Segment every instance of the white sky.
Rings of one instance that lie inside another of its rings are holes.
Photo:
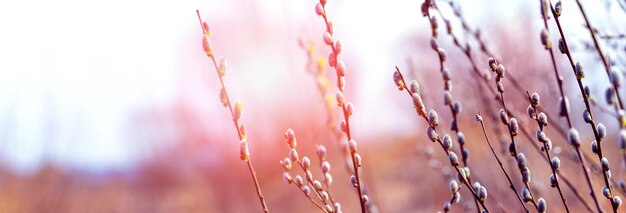
[[[200,50],[200,39],[195,10],[199,8],[217,35],[222,28],[240,36],[215,36],[221,43],[214,43],[242,73],[234,75],[259,90],[255,93],[244,95],[240,90],[232,93],[254,103],[256,96],[271,93],[266,83],[276,81],[276,75],[266,75],[259,71],[258,67],[275,67],[279,74],[293,68],[301,68],[304,64],[279,61],[283,58],[303,56],[295,42],[301,33],[314,39],[321,39],[321,22],[313,12],[314,1],[267,0],[258,2],[201,0],[161,1],[135,0],[84,1],[78,0],[25,0],[0,3],[0,159],[14,167],[26,170],[34,168],[45,159],[80,167],[94,168],[125,167],[145,155],[145,144],[166,143],[173,133],[167,131],[155,133],[146,127],[138,127],[133,117],[138,111],[168,106],[181,99],[180,88],[208,90],[204,77],[215,78],[213,71],[206,75],[205,59]],[[391,70],[394,65],[405,66],[408,49],[397,51],[408,36],[428,33],[428,27],[419,10],[420,1],[409,0],[389,1],[329,0],[329,11],[337,29],[336,33],[345,45],[345,55],[351,55],[348,65],[365,64],[358,67],[361,82],[355,90],[364,92],[348,96],[355,100],[358,112],[375,112],[384,108],[394,108],[393,103],[385,100],[391,80]],[[382,131],[397,131],[398,119],[382,116],[355,116],[355,123],[379,125],[368,128],[360,127],[362,134],[376,134]],[[498,8],[521,8],[522,3],[508,3],[488,1],[479,1],[463,5],[465,14],[476,27],[476,21],[492,15],[475,12],[482,5]],[[208,91],[200,94],[184,94],[182,98],[198,108],[208,107],[208,116],[224,113],[223,108],[212,106],[217,94]],[[293,48],[273,51],[272,46],[284,40],[293,41]],[[237,52],[237,45],[256,45],[245,52]],[[576,9],[566,0],[566,9],[572,11]],[[494,15],[507,14],[502,10]],[[303,57],[294,61],[304,61]]]

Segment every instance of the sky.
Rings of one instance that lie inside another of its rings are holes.
[[[305,58],[297,44],[298,39],[322,41],[323,23],[314,13],[314,1],[269,0],[265,1],[184,0],[178,1],[117,0],[99,1],[61,0],[56,1],[26,0],[0,3],[0,120],[0,160],[11,167],[23,171],[32,171],[44,162],[49,161],[72,167],[91,169],[125,168],[176,142],[182,133],[175,125],[153,117],[181,105],[192,111],[205,123],[229,123],[224,110],[219,106],[215,75],[200,47],[201,37],[195,10],[199,9],[214,33],[213,41],[216,52],[229,58],[229,66],[234,70],[227,82],[233,89],[232,96],[241,98],[252,108],[269,109],[272,102],[283,101],[272,86],[288,79],[290,85],[298,85],[306,80],[290,80],[302,75],[293,74],[292,70],[304,68]],[[418,10],[421,1],[389,1],[328,0],[330,17],[335,21],[336,35],[343,40],[346,63],[357,82],[346,96],[353,98],[359,114],[373,113],[381,109],[394,109],[393,103],[384,100],[389,93],[392,66],[406,64],[406,60],[417,47],[407,46],[407,39],[427,35],[427,23]],[[533,9],[538,5],[520,2],[484,1],[462,4],[469,23],[492,23],[494,15],[506,20],[517,14],[499,10],[489,14],[486,7],[509,8],[513,11]],[[402,131],[402,122],[390,116],[355,116],[355,123],[368,123],[359,129],[362,135]],[[211,134],[232,126],[219,126],[205,134]],[[565,10],[574,10],[573,2],[566,1]],[[600,5],[589,10],[601,10]],[[609,19],[611,12],[602,19]]]

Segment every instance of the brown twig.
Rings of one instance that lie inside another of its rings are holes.
[[[222,87],[221,92],[222,103],[228,108],[233,119],[233,123],[238,134],[239,139],[241,142],[241,148],[240,152],[242,160],[246,162],[254,183],[258,197],[264,212],[268,213],[269,211],[265,201],[264,197],[260,188],[256,174],[251,160],[249,157],[250,153],[249,153],[246,139],[247,137],[242,130],[243,125],[239,124],[239,117],[241,112],[241,108],[234,109],[232,105],[225,86],[223,79],[223,72],[225,72],[225,67],[221,69],[218,65],[214,56],[212,47],[211,47],[209,38],[211,34],[207,24],[203,22],[200,15],[199,10],[196,10],[199,22],[202,29],[203,35],[203,46],[205,51],[207,55],[211,60],[218,75],[221,86]],[[240,112],[236,116],[236,110]]]
[[[540,104],[540,97],[537,93],[533,93],[533,97],[527,92],[527,97],[531,108],[533,112],[528,114],[536,121],[539,128],[538,137],[539,142],[543,143],[543,149],[547,159],[552,159],[552,161],[557,161],[560,166],[560,161],[558,157],[552,158],[549,151],[551,150],[552,144],[550,140],[546,137],[541,136],[546,134],[544,132],[544,127],[547,126],[547,116],[544,112],[539,113],[538,108]],[[553,180],[552,186],[558,190],[559,195],[566,210],[569,213],[570,211],[565,198],[564,197],[558,180],[559,178],[556,172],[558,168],[558,165],[554,165],[557,163],[551,163],[551,166],[550,166],[552,174],[551,181]]]
[[[356,143],[353,139],[351,133],[349,116],[351,116],[353,109],[353,105],[345,100],[343,93],[345,86],[345,79],[346,71],[345,64],[339,59],[339,55],[342,50],[341,40],[335,40],[333,34],[334,32],[333,25],[331,25],[326,12],[326,0],[322,0],[316,4],[316,13],[323,18],[326,28],[324,35],[324,41],[332,50],[329,56],[329,65],[335,69],[337,77],[337,86],[338,90],[337,95],[337,101],[342,110],[344,119],[340,125],[347,138],[348,144],[350,151],[355,180],[355,186],[358,192],[360,205],[362,213],[366,213],[366,200],[368,200],[367,196],[363,193],[359,171],[360,163],[357,162],[358,155],[356,151]]]
[[[451,92],[452,84],[450,71],[443,65],[445,61],[447,56],[445,50],[438,45],[437,36],[434,36],[431,39],[431,46],[433,50],[437,53],[440,64],[440,70],[444,84],[444,97],[445,103],[449,108],[451,114],[453,118],[451,126],[451,130],[457,134],[457,140],[459,143],[463,165],[463,166],[468,167],[469,150],[465,148],[465,140],[458,137],[463,137],[459,125],[459,120],[456,118],[460,110],[460,101],[453,102]],[[437,35],[437,26],[435,18],[430,16],[430,10],[426,10],[426,16],[428,17],[432,32],[433,35]],[[434,0],[432,0],[432,7],[436,9],[441,17],[446,24],[446,28],[450,28],[449,20],[447,20],[443,14],[437,6]],[[478,212],[480,212],[480,208],[479,204],[477,200],[474,201],[475,205]],[[471,184],[472,181],[470,177],[467,177]]]
[[[435,134],[430,136],[431,141],[436,142],[441,146],[444,152],[448,155],[450,162],[451,166],[453,166],[457,172],[458,176],[462,178],[461,182],[470,190],[476,200],[480,203],[482,207],[485,211],[490,212],[484,203],[486,197],[486,190],[483,186],[480,190],[484,190],[484,196],[480,196],[473,188],[470,184],[467,178],[465,171],[462,172],[460,166],[456,153],[451,149],[451,145],[445,146],[439,137],[436,131],[436,127],[438,122],[437,114],[432,109],[429,115],[434,114],[430,119],[426,117],[425,108],[422,101],[418,91],[410,91],[406,86],[407,84],[398,67],[396,66],[396,70],[394,73],[394,80],[396,84],[400,90],[406,90],[408,95],[412,98],[418,112],[418,116],[423,118],[430,125],[429,130],[431,134]]]
[[[598,144],[598,155],[599,159],[603,158],[601,147],[601,138],[598,133],[591,109],[589,101],[589,95],[586,94],[583,84],[582,79],[584,76],[582,65],[575,65],[570,52],[567,43],[557,12],[548,0],[549,5],[560,33],[561,40],[558,42],[561,42],[562,50],[566,55],[570,63],[572,70],[576,76],[577,81],[580,92],[583,97],[584,104],[586,109],[589,113],[591,120],[587,123],[589,123],[592,130],[595,138]],[[596,207],[599,212],[603,212],[598,202],[590,179],[586,173],[587,182],[590,188],[592,197],[594,198],[594,202],[596,203]],[[608,175],[604,172],[603,177],[605,182],[605,186],[609,189],[610,194],[612,194]],[[580,156],[580,150],[575,145],[580,160],[582,164],[583,161],[582,156]],[[614,212],[618,211],[613,207]]]
[[[525,212],[529,212],[518,192],[513,183],[510,177],[504,168],[504,167],[500,159],[496,153],[487,135],[483,121],[482,117],[481,116],[479,112],[476,116],[478,122],[480,122],[484,136],[491,151],[494,157],[498,163],[502,171],[505,175],[509,183],[509,188],[511,189],[518,199],[523,208],[524,208]]]

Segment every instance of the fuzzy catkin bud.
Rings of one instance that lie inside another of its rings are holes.
[[[239,127],[239,130],[242,138],[245,139],[247,138],[247,133],[246,126],[243,124],[242,123]]]
[[[328,64],[333,67],[336,65],[337,59],[337,55],[332,51],[330,51],[328,55]]]
[[[355,157],[355,162],[357,166],[357,167],[361,167],[362,163],[362,159],[360,155],[357,153],[356,155],[355,153],[354,159]]]
[[[349,142],[349,149],[351,153],[356,153],[357,151],[357,144],[355,140],[351,139]]]
[[[324,173],[324,180],[327,186],[331,185],[333,181],[332,175],[329,173]]]
[[[524,202],[530,202],[532,199],[532,197],[528,188],[524,187],[522,190],[522,198]]]
[[[437,49],[439,57],[441,61],[446,61],[447,55],[446,51],[442,48],[439,48]]]
[[[616,99],[615,101],[616,95],[614,91],[611,87],[607,88],[607,89],[605,93],[605,99],[608,105],[614,105],[616,101]]]
[[[504,91],[504,86],[501,79],[503,78],[500,78],[502,77],[498,78],[496,84],[498,92],[503,93]]]
[[[584,109],[583,114],[584,121],[587,123],[591,123],[592,121],[592,119],[591,115],[587,109]]]
[[[580,145],[580,137],[578,131],[574,128],[570,128],[570,129],[568,132],[567,139],[570,145],[574,146],[575,147],[579,147]]]
[[[290,171],[292,167],[292,164],[290,159],[288,158],[286,158],[281,161],[280,162],[283,167],[286,171]]]
[[[498,76],[503,77],[505,74],[506,69],[505,69],[504,65],[500,64],[497,67],[496,72]]]
[[[451,105],[452,101],[452,95],[450,91],[445,91],[444,94],[444,105]]]
[[[530,183],[531,177],[531,173],[529,168],[528,167],[524,167],[522,170],[522,181],[525,183]]]
[[[539,142],[545,143],[548,139],[548,138],[544,131],[538,130],[536,134],[536,136]]]
[[[432,142],[436,142],[438,139],[439,138],[437,133],[436,132],[432,127],[428,127],[427,130],[427,135],[430,141]]]
[[[413,93],[412,96],[413,103],[416,108],[417,111],[420,116],[421,116],[426,114],[424,105],[420,95],[416,93]]]
[[[318,145],[316,151],[316,153],[318,157],[319,160],[320,158],[320,161],[324,161],[326,158],[327,151],[324,145]]]
[[[293,149],[297,146],[297,142],[294,131],[292,129],[288,129],[285,134],[285,138],[287,139],[287,142],[290,148]]]
[[[333,37],[327,30],[323,35],[323,39],[326,45],[332,46],[333,44]]]
[[[451,180],[450,183],[450,189],[451,193],[455,193],[459,191],[459,185],[457,181],[455,180]]]
[[[584,70],[584,69],[581,63],[579,62],[577,62],[575,66],[575,74],[578,79],[583,79],[585,77]]]
[[[591,143],[591,147],[592,153],[598,154],[599,153],[598,150],[598,144],[596,140],[593,140]]]
[[[340,91],[343,91],[345,87],[345,78],[340,76],[340,77],[337,78],[337,86]]]
[[[332,207],[329,205],[325,205],[324,208],[326,212],[334,212]]]
[[[616,209],[620,207],[622,203],[622,201],[620,197],[618,196],[614,196],[612,200],[612,206],[616,208]]]
[[[606,128],[602,123],[598,123],[596,129],[597,129],[598,135],[600,139],[604,139],[606,135]]]
[[[219,67],[218,72],[220,76],[224,76],[226,72],[227,68],[227,60],[224,58],[222,58],[219,63]]]
[[[322,16],[324,13],[324,7],[321,3],[317,3],[315,7],[316,14],[319,16]]]
[[[610,199],[611,197],[611,193],[609,189],[605,186],[603,186],[602,189],[603,196],[605,196],[605,197]]]
[[[623,78],[622,73],[615,68],[612,68],[609,75],[611,83],[617,87],[619,88],[621,85],[622,80]]]
[[[601,160],[601,166],[603,171],[606,172],[610,170],[609,166],[609,162],[607,158],[605,157],[604,156]]]
[[[547,126],[548,118],[547,120],[547,116],[544,112],[540,112],[538,116],[538,120],[539,124],[543,126]]]
[[[410,84],[410,91],[413,93],[418,93],[419,89],[419,85],[417,81],[416,80],[412,80]]]
[[[554,156],[551,160],[551,165],[553,170],[557,170],[560,166],[560,159],[556,156]]]
[[[239,120],[241,118],[242,114],[242,108],[243,106],[241,102],[236,102],[234,108],[233,117],[235,120]]]
[[[431,36],[430,45],[431,43],[431,48],[435,50],[437,50],[439,48],[439,44],[436,38],[432,37]]]
[[[538,93],[535,92],[531,94],[531,102],[532,106],[536,107],[540,105],[540,97]]]
[[[503,124],[508,125],[509,120],[508,117],[508,116],[505,110],[504,109],[500,109],[499,114],[500,114],[500,118]]]
[[[479,183],[481,182],[476,181],[472,184],[472,188],[476,191],[480,190],[480,187],[483,186]]]
[[[562,12],[562,5],[561,0],[559,0],[556,2],[555,9],[555,10],[557,17],[561,16]]]
[[[338,76],[344,77],[346,72],[345,70],[346,68],[345,69],[345,64],[342,60],[338,60],[337,63],[336,68],[336,72]]]
[[[459,203],[461,199],[461,195],[460,192],[457,192],[453,194],[452,202],[455,203]]]
[[[358,187],[358,183],[357,179],[353,174],[352,176],[351,174],[350,181],[353,186],[354,187]]]
[[[347,124],[345,120],[341,120],[340,123],[340,130],[345,133],[347,132]]]
[[[311,195],[310,194],[311,191],[309,186],[305,186],[301,188],[302,191],[307,197]]]
[[[445,67],[444,67],[441,72],[442,73],[442,77],[444,81],[450,81],[451,79],[451,73],[449,69]]]
[[[302,165],[305,170],[308,170],[310,168],[311,164],[310,159],[308,157],[304,156],[302,159]]]
[[[451,149],[453,144],[450,135],[446,134],[443,137],[442,144],[445,150],[448,151]]]
[[[461,169],[464,173],[465,177],[469,179],[470,177],[471,179],[471,169],[470,171],[469,167],[464,167]]]
[[[487,189],[483,186],[481,186],[478,191],[477,194],[480,201],[483,202],[487,199]]]
[[[428,113],[428,120],[431,127],[435,127],[439,124],[438,121],[438,116],[436,112],[437,111],[435,111],[431,109]]]
[[[526,157],[525,156],[523,153],[518,153],[517,158],[517,162],[519,169],[522,169],[527,167],[528,166]]]
[[[537,209],[539,213],[545,213],[547,210],[547,204],[544,198],[539,198],[537,204]]]
[[[567,53],[567,49],[565,45],[564,40],[561,38],[559,38],[558,46],[559,50],[562,54],[566,54]]]
[[[398,88],[399,90],[403,90],[405,86],[402,79],[401,73],[397,70],[396,70],[393,75],[393,78],[394,82]],[[413,93],[415,93],[414,91]]]
[[[558,182],[557,179],[557,175],[556,177],[553,173],[550,177],[551,188],[552,186],[553,188],[557,186]]]
[[[295,149],[291,149],[289,155],[289,156],[291,160],[291,161],[295,162],[299,161],[299,157],[298,153]]]
[[[203,48],[208,57],[213,57],[211,41],[210,40],[210,35],[208,32],[208,27],[204,27],[205,29],[205,34],[202,41]],[[203,26],[207,26],[206,23],[203,23]]]
[[[552,143],[550,139],[548,137],[547,140],[545,142],[545,147],[547,151],[551,151],[552,149]]]
[[[290,184],[294,181],[293,180],[292,178],[288,172],[283,172],[283,179],[289,184]]]
[[[300,175],[296,175],[294,181],[298,187],[302,187],[302,186],[304,183],[303,179]]]
[[[541,30],[540,37],[542,45],[547,49],[549,49],[551,45],[550,45],[548,32],[545,28]]]
[[[519,130],[519,126],[518,122],[516,118],[511,118],[509,124],[509,130],[511,134],[515,136],[516,135],[517,135]]]
[[[496,70],[498,66],[497,61],[492,57],[491,56],[488,60],[488,63],[489,67],[492,71],[496,71]]]
[[[457,139],[459,144],[464,145],[465,143],[465,137],[463,133],[462,132],[458,132],[457,135]]]
[[[352,115],[354,111],[354,107],[352,103],[348,102],[346,105],[346,112],[348,116],[351,116]]]
[[[322,185],[318,180],[314,180],[316,181],[313,181],[313,186],[314,190],[318,191],[318,192],[323,190]]]
[[[341,40],[337,39],[335,42],[334,47],[335,52],[336,50],[336,54],[339,54],[342,50],[342,44]]]
[[[244,161],[248,161],[249,159],[250,153],[248,147],[247,141],[244,138],[240,143],[240,159]]]
[[[527,108],[527,113],[529,117],[529,118],[533,119],[537,119],[535,118],[537,117],[535,109],[531,106],[533,105],[529,105]]]
[[[345,99],[342,92],[341,91],[337,91],[336,94],[336,98],[337,104],[339,107],[343,106],[344,102],[345,104]]]
[[[321,168],[323,173],[327,173],[330,172],[331,166],[329,162],[327,161],[323,161],[321,165]]]
[[[449,152],[448,154],[449,160],[451,164],[452,165],[456,167],[457,166],[459,166],[459,161],[457,155],[453,152]]]
[[[462,110],[462,109],[461,105],[459,101],[455,101],[452,106],[453,106],[453,112],[456,114],[460,113]]]
[[[509,153],[512,157],[516,157],[515,156],[516,151],[517,153],[516,148],[514,143],[510,143],[508,148],[509,152]]]
[[[226,107],[228,106],[229,102],[226,91],[224,87],[222,87],[220,91],[220,99],[222,103],[223,106]]]

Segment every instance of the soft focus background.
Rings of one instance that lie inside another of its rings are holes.
[[[228,112],[219,101],[219,82],[213,66],[202,50],[202,33],[194,10],[199,9],[203,18],[210,26],[215,55],[228,58],[228,70],[225,79],[231,98],[244,104],[243,122],[247,125],[251,152],[268,205],[273,212],[312,212],[316,210],[298,190],[281,180],[282,170],[278,162],[289,153],[282,134],[288,128],[294,129],[299,139],[301,155],[314,156],[315,145],[322,144],[328,148],[335,178],[333,197],[342,203],[345,212],[357,212],[358,199],[351,187],[335,140],[326,122],[325,102],[318,90],[315,77],[307,69],[307,47],[314,47],[314,57],[325,58],[329,50],[322,42],[323,21],[314,11],[315,1],[272,0],[256,1],[233,0],[135,1],[24,0],[0,3],[0,212],[255,212],[260,210],[249,173],[238,155],[239,143]],[[348,68],[346,96],[356,107],[350,125],[364,160],[363,175],[371,189],[371,198],[382,212],[438,211],[449,197],[444,156],[425,137],[425,124],[416,116],[410,99],[398,91],[392,80],[393,66],[399,66],[409,79],[419,79],[426,95],[425,102],[439,111],[444,126],[449,126],[450,114],[443,105],[443,89],[436,53],[430,49],[430,27],[420,11],[421,1],[387,1],[329,0],[328,13],[335,26],[335,36],[345,44],[341,56]],[[540,92],[545,110],[556,118],[558,97],[549,57],[540,44],[539,33],[543,25],[539,10],[539,1],[505,1],[457,1],[471,29],[479,29],[490,50],[507,65],[507,73],[521,81],[526,90]],[[448,52],[447,66],[453,71],[454,95],[464,105],[459,124],[469,138],[473,175],[490,189],[489,195],[503,203],[514,201],[473,119],[473,114],[484,111],[466,58],[441,27],[440,43]],[[600,101],[598,108],[608,107],[603,100],[608,81],[574,1],[564,0],[562,21],[575,58],[587,66],[586,82]],[[600,32],[614,34],[625,33],[626,11],[617,0],[584,2],[593,24]],[[569,65],[564,55],[556,54],[572,106],[572,114],[586,142],[592,138],[581,117],[583,106]],[[563,211],[555,191],[548,186],[549,167],[539,159],[536,152],[529,152],[538,194],[548,198],[551,210]],[[610,115],[597,113],[612,138],[606,145],[616,179],[623,179],[624,174],[615,139],[619,127]],[[487,56],[479,52],[476,40],[463,32],[447,1],[438,1],[442,10],[453,22],[456,33],[463,42],[469,41],[478,64],[483,71],[487,69]],[[623,39],[600,41],[617,66],[623,70],[626,50]],[[525,97],[509,89],[511,106],[522,115],[527,105]],[[584,184],[574,161],[564,161],[566,169],[580,185]],[[454,205],[453,210],[461,212],[473,207],[469,195],[463,191],[462,207]],[[555,145],[563,146],[563,158],[570,156],[571,149],[553,132]],[[534,133],[536,126],[524,115],[521,122]],[[551,19],[552,43],[557,44],[556,27]],[[334,73],[329,68],[327,72],[334,93]],[[580,207],[571,193],[566,192],[572,206]],[[434,148],[434,160],[426,155]]]

